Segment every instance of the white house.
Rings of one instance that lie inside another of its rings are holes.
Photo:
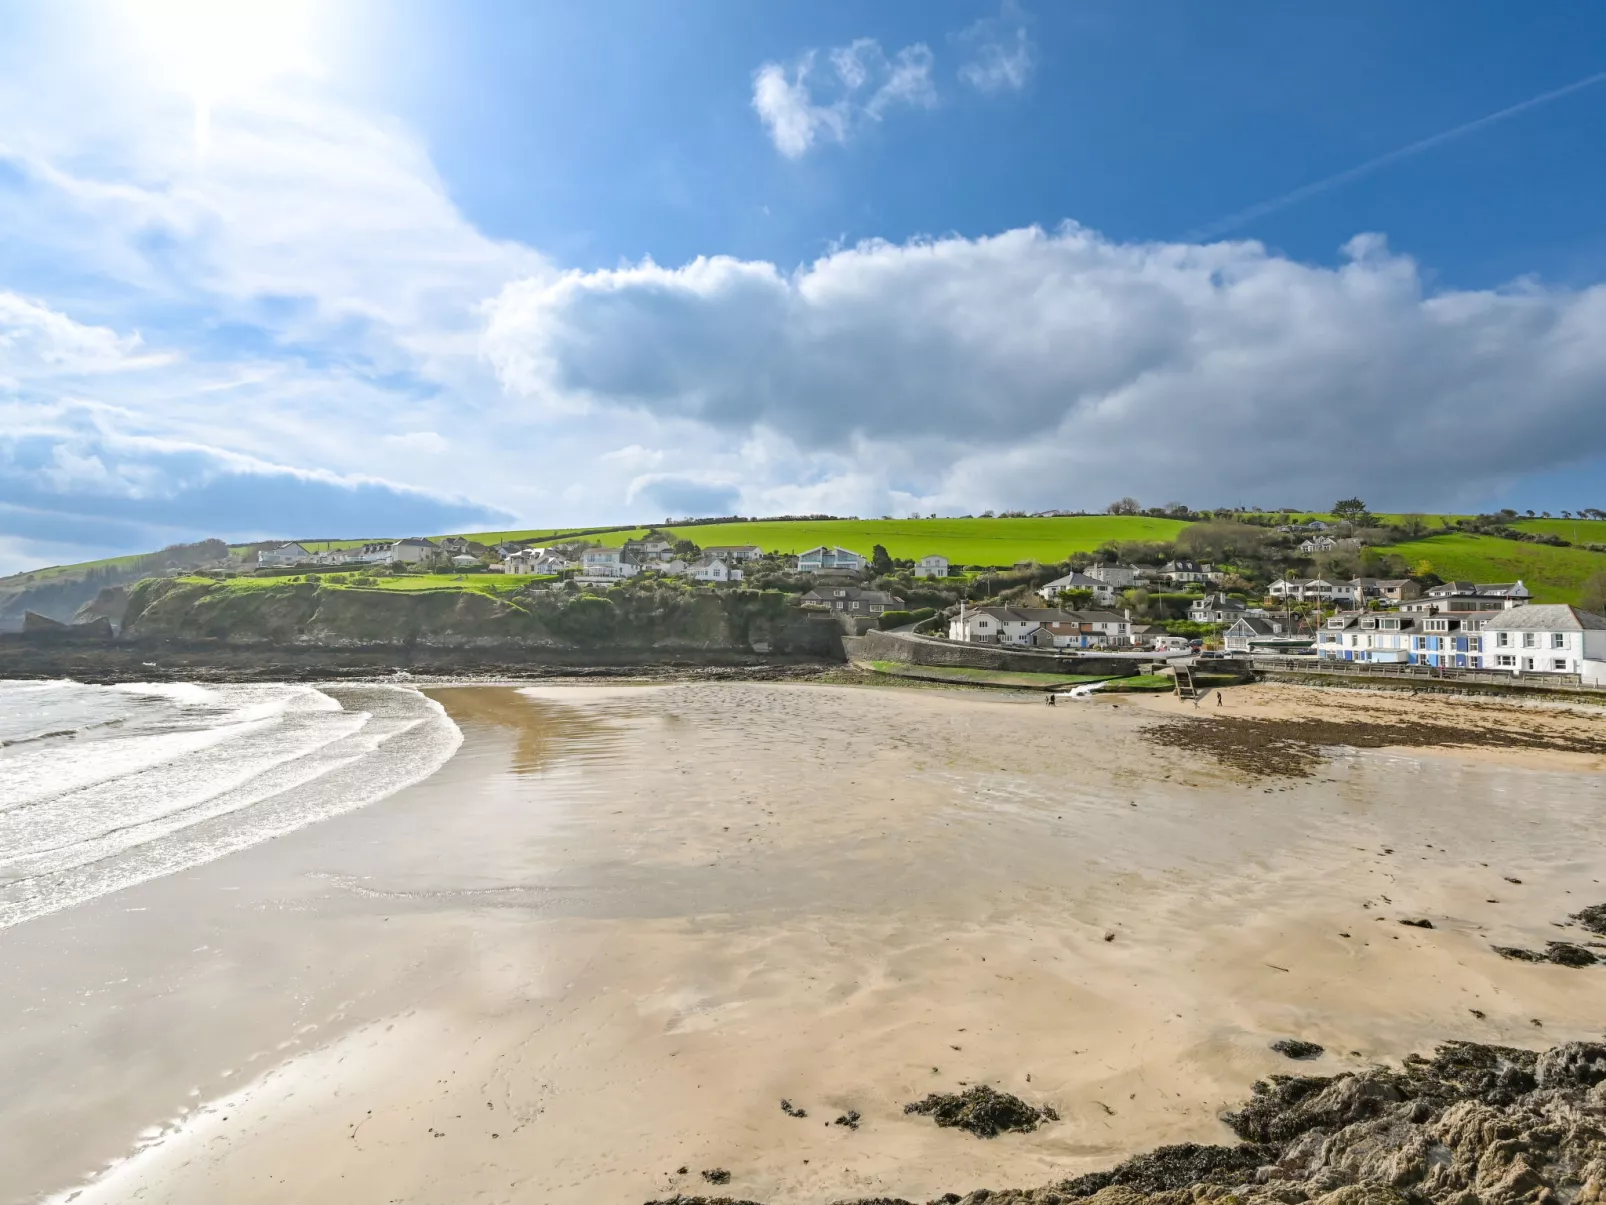
[[[258,552],[257,560],[258,566],[287,566],[310,562],[317,558],[300,544],[291,542],[269,549],[263,549]]]
[[[1102,606],[1112,605],[1117,597],[1116,587],[1104,581],[1073,571],[1038,588],[1037,593],[1042,597],[1052,602],[1068,590],[1087,590],[1091,592],[1096,603]]]
[[[1606,618],[1566,604],[1531,604],[1504,611],[1483,620],[1484,667],[1520,673],[1577,674],[1585,685],[1606,685]]]
[[[621,548],[588,548],[581,555],[581,576],[590,579],[623,579],[636,575],[641,568],[631,560],[627,560]]]
[[[840,547],[819,546],[803,552],[798,559],[798,571],[806,573],[833,572],[853,572],[862,571],[867,563],[866,557]]]
[[[684,568],[684,574],[699,582],[714,583],[723,583],[742,580],[744,575],[742,569],[733,567],[724,560],[710,557],[706,557]]]
[[[1242,601],[1228,597],[1223,594],[1208,594],[1203,598],[1194,602],[1190,607],[1188,619],[1195,623],[1218,624],[1230,624],[1248,611],[1247,605]]]
[[[1094,564],[1086,568],[1085,575],[1117,590],[1133,587],[1138,579],[1137,569],[1130,566],[1111,564]]]
[[[914,578],[944,578],[948,575],[950,564],[948,558],[934,554],[922,557],[917,561],[913,571]]]
[[[1299,546],[1300,551],[1307,554],[1335,553],[1340,551],[1355,550],[1361,548],[1361,541],[1352,537],[1335,538],[1323,535],[1304,540]]]
[[[627,539],[621,549],[622,559],[639,564],[647,564],[651,562],[669,559],[672,555],[673,543],[660,536],[650,535],[642,539]]]
[[[1009,607],[986,607],[966,611],[950,621],[949,636],[951,640],[1020,646],[1089,647],[1124,644],[1130,641],[1130,622],[1121,616],[1106,612],[1071,612],[1048,609]]]
[[[398,540],[390,545],[388,563],[415,564],[430,558],[439,552],[439,548],[430,539],[414,537]]]
[[[480,564],[479,558],[473,556],[465,553],[461,553],[451,558],[451,564],[456,568],[470,568]]]
[[[733,545],[729,546],[710,546],[703,549],[703,557],[721,560],[731,563],[758,561],[763,555],[763,549],[756,545]]]
[[[1129,618],[1106,611],[1066,611],[1057,618],[1043,618],[1031,635],[1032,643],[1039,647],[1087,649],[1094,648],[1124,647],[1131,643],[1131,626]]]

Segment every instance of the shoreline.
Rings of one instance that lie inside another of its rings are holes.
[[[423,684],[463,728],[464,744],[436,775],[380,802],[198,868],[0,934],[2,1070],[27,1089],[0,1112],[0,1201],[78,1190],[77,1205],[145,1197],[172,1203],[432,1199],[643,1201],[700,1192],[787,1205],[881,1196],[923,1200],[983,1184],[1050,1185],[1171,1142],[1232,1143],[1220,1116],[1268,1073],[1358,1071],[1455,1038],[1535,1049],[1597,1034],[1604,969],[1522,965],[1492,953],[1492,945],[1540,946],[1569,913],[1602,898],[1595,777],[1553,759],[1534,766],[1341,750],[1303,779],[1249,777],[1229,764],[1152,742],[1160,701],[1121,697],[1054,707],[1004,693],[793,682]],[[1036,1131],[984,1140],[902,1113],[910,1100],[985,1083],[1061,1115]],[[148,1126],[159,1131],[108,1175],[64,1189]],[[1315,1041],[1329,1052],[1314,1064],[1293,1064],[1267,1047],[1284,1036]],[[1243,686],[1227,690],[1229,710],[1257,705]],[[718,1167],[733,1178],[715,1188],[698,1174]]]

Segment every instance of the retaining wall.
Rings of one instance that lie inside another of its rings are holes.
[[[853,654],[863,659],[893,661],[934,667],[955,666],[1021,672],[1040,672],[1118,676],[1130,676],[1140,671],[1139,661],[1135,658],[1085,653],[1055,653],[1014,650],[999,646],[927,639],[903,633],[877,631],[868,632],[857,641]]]

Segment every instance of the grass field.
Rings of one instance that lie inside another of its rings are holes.
[[[955,683],[1046,690],[1104,680],[1108,675],[1083,675],[1031,672],[1002,671],[971,667],[943,666],[925,666],[893,661],[867,661],[858,663],[877,672],[894,676],[915,678],[928,681],[946,681]]]
[[[1454,533],[1390,546],[1385,551],[1402,557],[1414,568],[1422,559],[1431,563],[1432,571],[1445,580],[1468,580],[1486,582],[1524,581],[1533,593],[1535,602],[1578,603],[1583,582],[1594,573],[1606,570],[1606,555],[1576,548],[1528,544],[1487,536]]]
[[[1606,521],[1581,519],[1526,519],[1513,522],[1509,525],[1518,530],[1540,534],[1554,535],[1577,544],[1588,543],[1606,544]]]
[[[533,582],[556,580],[550,575],[506,574],[425,574],[379,577],[360,583],[352,582],[350,572],[311,575],[323,588],[382,591],[399,593],[472,592],[496,595],[512,593]],[[299,580],[297,576],[243,577],[227,578],[220,583],[210,578],[196,577],[183,580],[226,585],[229,589],[243,591],[269,590]]]
[[[1106,693],[1147,692],[1169,692],[1175,690],[1175,680],[1170,674],[1148,674],[1121,678],[1111,682],[1101,689]]]
[[[1144,517],[1082,516],[1045,518],[969,519],[839,520],[699,525],[666,529],[701,546],[754,543],[768,552],[798,553],[819,545],[840,546],[868,557],[879,543],[896,559],[916,559],[929,554],[943,555],[956,565],[1010,566],[1021,561],[1059,562],[1074,552],[1091,550],[1110,540],[1171,541],[1187,524],[1182,521]],[[619,532],[596,537],[610,547],[621,543],[633,533]]]

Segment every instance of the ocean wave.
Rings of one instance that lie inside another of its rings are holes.
[[[208,861],[377,800],[431,774],[461,745],[461,734],[439,705],[408,686],[340,687],[340,699],[310,686],[250,686],[116,689],[128,706],[153,710],[124,718],[130,729],[89,742],[41,742],[29,747],[0,749],[0,927]],[[78,687],[82,714],[102,706],[93,688]],[[0,682],[0,707],[27,697]]]

